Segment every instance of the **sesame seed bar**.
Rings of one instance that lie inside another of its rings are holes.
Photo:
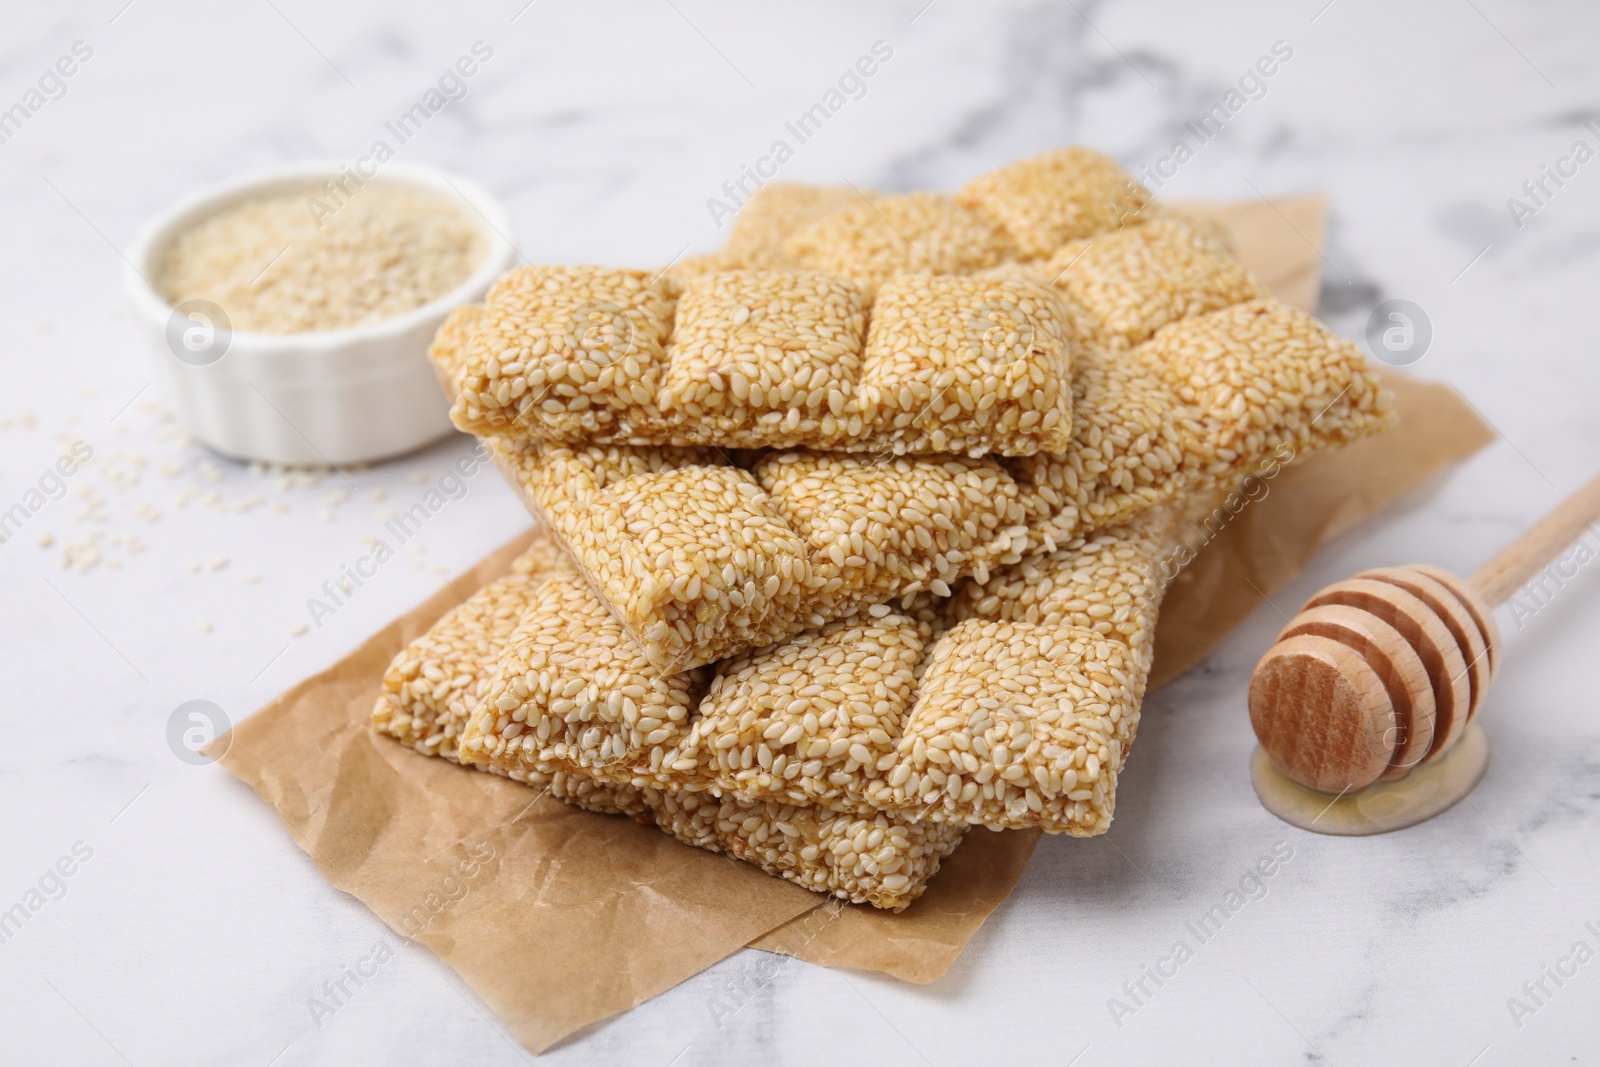
[[[912,819],[1094,835],[1109,827],[1117,777],[1131,745],[1150,665],[1155,619],[1163,586],[1155,562],[1175,537],[1171,511],[1156,511],[1131,526],[1073,543],[1048,556],[1002,570],[986,588],[968,582],[944,608],[942,624],[931,626],[913,610],[842,623],[721,664],[672,769],[713,782],[713,788],[746,798],[807,800],[846,810],[881,810]]]
[[[954,457],[870,457],[796,450],[765,454],[747,470],[712,450],[494,442],[491,451],[534,514],[541,516],[569,549],[584,576],[655,667],[670,674],[768,644],[871,604],[926,589],[946,594],[962,576],[1016,559],[1034,542],[1050,544],[1050,523],[1072,529],[1077,507],[1067,500],[1029,529],[1016,480],[994,461]]]
[[[868,289],[846,277],[810,270],[717,270],[680,281],[635,270],[580,266],[527,267],[509,272],[492,287],[482,312],[454,317],[439,344],[459,345],[446,374],[455,424],[466,432],[567,443],[712,444],[727,448],[812,447],[854,451],[1027,454],[1064,448],[1070,436],[1070,366],[1065,309],[1055,289],[1023,279],[945,274],[900,274]]]
[[[811,186],[795,183],[771,183],[760,188],[739,211],[728,240],[720,251],[680,261],[670,273],[684,277],[710,270],[741,268],[822,270],[848,277],[871,289],[896,273],[960,274],[978,271],[1007,260],[1043,263],[1065,244],[1173,213],[1152,204],[1149,193],[1107,156],[1085,147],[1067,147],[1020,160],[969,182],[951,198],[930,192],[884,195],[847,186]]]
[[[917,825],[880,813],[846,814],[813,805],[720,798],[700,792],[616,784],[536,760],[479,768],[510,777],[573,805],[605,814],[621,814],[658,827],[684,843],[734,856],[812,890],[899,911],[917,897],[965,831],[956,825]],[[551,541],[540,538],[513,566],[514,573],[487,585],[400,652],[385,674],[384,691],[372,713],[373,728],[427,754],[459,762],[458,745],[463,724],[482,699],[493,667],[541,587],[569,566]]]
[[[972,180],[956,194],[956,202],[993,221],[1010,236],[1023,260],[1047,258],[1065,243],[1117,228],[1130,218],[1138,215],[1150,200],[1149,193],[1108,157],[1089,148],[1071,146],[1024,159]]]
[[[1136,729],[1162,587],[1159,559],[1178,537],[1175,509],[1154,509],[1128,526],[1074,542],[1045,557],[1004,568],[986,587],[966,586],[947,602],[923,595],[896,606],[882,605],[704,670],[659,674],[576,574],[555,573],[541,586],[512,633],[460,733],[459,758],[510,773],[529,767],[559,768],[620,786],[699,792],[750,802],[814,804],[856,816],[887,815],[916,823],[1043,829],[1083,836],[1104,832],[1111,817],[1116,781]]]
[[[488,681],[487,666],[498,661],[508,638],[546,578],[564,564],[560,553],[549,539],[541,538],[513,563],[513,573],[492,582],[444,616],[395,656],[383,679],[384,690],[371,715],[374,728],[423,753],[457,762],[460,734],[469,714],[479,706]],[[578,806],[603,813],[637,816],[646,811],[637,790],[536,764],[494,770]]]
[[[1080,290],[1084,307],[1099,308],[1083,330],[1125,341],[1080,346],[1071,384],[1077,416],[1067,450],[1024,457],[874,456],[804,450],[770,452],[742,467],[720,450],[493,441],[491,450],[532,511],[554,530],[605,603],[657,668],[670,672],[699,666],[775,642],[877,603],[929,589],[944,596],[964,576],[984,582],[992,570],[1056,548],[1072,537],[1128,523],[1149,507],[1230,486],[1268,460],[1281,462],[1366,436],[1392,421],[1389,397],[1357,349],[1300,311],[1272,299],[1254,298],[1205,310],[1253,291],[1244,275],[1222,286],[1220,268],[1118,320],[1112,282]],[[1135,265],[1156,258],[1179,278],[1206,252],[1185,232],[1149,225],[1108,238]],[[1166,243],[1182,245],[1170,258],[1150,251]]]
[[[1015,241],[1003,226],[956,199],[935,192],[921,191],[857,201],[830,214],[820,214],[795,227],[781,242],[786,259],[807,268],[852,278],[871,292],[901,274],[968,275],[1019,256]],[[1116,227],[1119,221],[1112,219],[1088,232]],[[1078,196],[1093,196],[1095,191],[1085,186]]]
[[[454,354],[442,370],[457,427],[473,433],[567,443],[710,444],[731,448],[802,447],[871,452],[1023,455],[1066,448],[1071,430],[1068,339],[1063,309],[1048,275],[990,273],[1002,264],[1042,262],[1065,244],[1144,223],[1148,194],[1110,159],[1088,149],[1070,148],[1011,165],[971,183],[954,197],[926,191],[884,196],[845,187],[812,187],[783,183],[763,188],[739,214],[725,249],[655,274],[597,267],[529,267],[510,272],[490,289],[485,307],[445,325]]]
[[[781,248],[789,235],[807,224],[864,203],[870,204],[879,197],[876,193],[847,186],[820,186],[777,181],[761,187],[736,217],[722,251],[732,257],[724,261],[730,266],[760,269],[784,269],[795,265]],[[708,264],[708,269],[717,269],[721,264]]]
[[[945,859],[965,835],[967,826],[913,822],[883,813],[847,814],[816,805],[748,801],[737,797],[719,797],[706,792],[647,789],[642,790],[658,827],[684,843],[733,856],[811,890],[889,910],[901,911],[921,895]]]

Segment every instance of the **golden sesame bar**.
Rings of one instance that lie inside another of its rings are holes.
[[[494,441],[493,453],[530,508],[556,532],[601,597],[657,668],[671,672],[737,655],[877,603],[929,589],[944,596],[964,576],[984,582],[991,570],[1055,548],[1072,537],[1128,522],[1151,506],[1231,485],[1264,462],[1307,455],[1376,432],[1392,420],[1389,398],[1357,349],[1296,309],[1267,298],[1196,312],[1237,291],[1208,282],[1125,321],[1136,337],[1162,316],[1179,315],[1136,344],[1080,346],[1071,385],[1077,414],[1067,450],[1024,457],[873,456],[806,450],[770,451],[746,469],[718,450]],[[1145,261],[1151,245],[1188,240],[1184,233],[1133,237],[1131,230],[1106,241],[1131,245],[1130,261]]]
[[[971,184],[956,197],[920,192],[883,196],[854,189],[778,183],[761,189],[737,216],[726,247],[655,273],[597,267],[527,267],[507,274],[490,290],[486,307],[462,336],[442,337],[437,353],[457,426],[472,433],[568,443],[709,444],[732,448],[805,447],[867,452],[1023,455],[1066,448],[1071,423],[1067,323],[1050,280],[982,273],[1001,264],[1036,259],[1071,241],[1141,223],[1148,195],[1109,158],[1086,149],[1068,149],[1011,165]],[[1033,250],[1043,232],[1051,243],[1044,254]]]
[[[922,191],[864,200],[858,197],[854,203],[796,226],[782,241],[785,258],[801,266],[851,278],[870,293],[901,274],[954,275],[970,274],[1018,256],[1015,242],[1002,226],[951,198],[935,192]]]
[[[459,762],[457,750],[461,730],[471,712],[481,703],[490,671],[539,588],[561,564],[562,557],[552,541],[542,537],[513,563],[513,573],[490,583],[441,618],[429,630],[398,653],[383,676],[383,692],[371,713],[374,728],[426,754]],[[537,763],[494,770],[577,806],[604,813],[638,816],[645,810],[637,791]]]
[[[687,669],[773,642],[868,605],[927,589],[946,594],[961,577],[1020,558],[1034,544],[1054,546],[1050,524],[1073,528],[1076,505],[1069,500],[1028,528],[1017,482],[997,461],[952,457],[874,457],[803,451],[769,452],[746,471],[712,450],[495,443],[492,452],[529,506],[559,536],[594,589],[653,666],[666,673]]]
[[[1108,157],[1085,147],[1068,147],[1015,162],[967,183],[956,195],[957,202],[996,223],[1011,237],[1022,259],[1048,258],[1063,244],[1119,227],[1140,213],[1150,198],[1149,193]]]
[[[1111,817],[1116,781],[1136,729],[1162,587],[1160,556],[1174,545],[1178,527],[1172,509],[1157,509],[1126,527],[1072,543],[1041,559],[1004,568],[984,587],[965,587],[950,601],[921,596],[899,606],[882,605],[704,670],[661,675],[575,575],[556,573],[542,586],[507,643],[461,735],[461,759],[509,772],[528,767],[557,767],[619,786],[697,791],[748,802],[816,804],[841,812],[1000,829],[1034,826],[1081,836],[1103,832]]]
[[[739,797],[804,799],[844,809],[875,809],[927,821],[968,822],[1005,830],[1039,824],[1048,832],[1099,834],[1109,826],[1118,775],[1137,727],[1162,587],[1156,561],[1174,542],[1173,516],[1162,509],[1124,528],[1072,543],[1045,557],[998,571],[986,587],[965,583],[934,626],[913,609],[833,625],[722,664],[699,706],[699,716],[667,766]]]
[[[882,813],[845,814],[817,805],[750,801],[731,796],[720,798],[706,792],[647,789],[641,790],[652,809],[657,826],[680,841],[712,851],[726,853],[811,890],[894,911],[903,910],[920,895],[968,830],[964,825],[912,822]]]
[[[622,814],[658,827],[687,844],[732,855],[810,889],[883,908],[902,909],[917,897],[963,834],[962,826],[913,825],[880,813],[849,815],[814,806],[714,797],[699,793],[615,784],[535,760],[479,768],[507,776],[576,806],[606,814]],[[384,691],[372,714],[373,728],[423,752],[455,761],[461,727],[480,702],[488,677],[537,590],[566,566],[551,541],[541,538],[513,564],[513,573],[484,587],[396,655],[384,678]]]
[[[1150,194],[1104,154],[1082,147],[1067,147],[1020,160],[971,181],[951,198],[927,191],[885,196],[848,187],[772,183],[759,189],[739,211],[725,246],[717,252],[695,258],[670,273],[686,276],[709,269],[751,268],[824,270],[850,278],[869,288],[898,273],[960,274],[976,272],[1006,261],[1043,261],[1068,242],[1138,224],[1148,218],[1177,214],[1151,205]]]
[[[770,257],[764,262],[743,262],[741,266],[768,269],[796,266],[781,250],[781,246],[790,234],[810,223],[878,199],[877,193],[848,186],[822,186],[788,182],[774,182],[761,187],[736,215],[723,251],[736,255],[747,254]]]
[[[463,365],[467,343],[484,315],[484,307],[469,304],[455,308],[446,317],[430,343],[428,354],[437,378],[447,395],[453,394],[455,376]]]
[[[911,273],[886,280],[875,295],[847,277],[806,270],[737,270],[704,272],[679,281],[623,268],[549,266],[518,268],[496,282],[481,313],[447,322],[433,348],[458,428],[475,433],[567,443],[710,444],[732,448],[805,446],[855,451],[1025,454],[1064,448],[1070,433],[1070,365],[1065,308],[1056,290],[1024,280]]]
[[[1148,340],[1162,325],[1268,296],[1238,261],[1218,252],[1216,242],[1182,222],[1153,219],[1103,240],[1090,239],[1071,242],[1061,247],[1046,263],[1046,271],[1075,312],[1070,318],[1083,329],[1082,343],[1097,349],[1119,351]]]

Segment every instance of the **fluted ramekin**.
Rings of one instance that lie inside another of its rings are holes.
[[[151,284],[162,254],[175,235],[206,217],[253,198],[303,190],[341,176],[337,163],[294,164],[248,174],[189,196],[145,225],[130,253],[125,287],[148,339],[158,378],[192,437],[230,457],[289,465],[340,465],[375,461],[412,451],[451,432],[448,407],[425,353],[436,329],[454,307],[482,299],[493,280],[511,266],[514,256],[509,215],[501,203],[474,183],[426,166],[385,164],[368,183],[418,188],[453,202],[484,237],[484,258],[469,279],[442,297],[397,317],[349,329],[281,334],[229,330],[201,301],[174,308]]]

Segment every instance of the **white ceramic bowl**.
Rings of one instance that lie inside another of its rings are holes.
[[[494,279],[510,267],[514,254],[506,208],[475,184],[426,166],[386,164],[369,183],[418,187],[455,203],[467,219],[482,230],[487,251],[480,266],[466,282],[443,297],[397,317],[349,329],[288,334],[230,331],[213,305],[192,301],[176,309],[149,284],[160,256],[176,234],[205,217],[252,198],[306,189],[340,173],[338,163],[304,163],[251,173],[190,196],[148,223],[129,254],[126,288],[149,340],[159,379],[193,437],[227,456],[287,465],[339,465],[375,461],[411,451],[452,432],[447,403],[425,353],[437,328],[453,307],[481,300]]]

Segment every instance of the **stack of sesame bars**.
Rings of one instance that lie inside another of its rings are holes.
[[[375,728],[423,752],[507,776],[585,809],[632,816],[692,845],[727,853],[816,891],[896,910],[914,901],[969,828],[1031,828],[1086,837],[1106,831],[1150,670],[1157,609],[1188,519],[1262,466],[1344,445],[1392,423],[1391,400],[1354,346],[1260,288],[1212,226],[1157,204],[1106,156],[1072,147],[1011,164],[946,194],[873,195],[851,188],[767,185],[741,210],[725,248],[658,272],[579,266],[519,267],[443,325],[431,352],[460,428],[482,437],[541,530],[510,574],[482,588],[394,658],[373,716]]]

